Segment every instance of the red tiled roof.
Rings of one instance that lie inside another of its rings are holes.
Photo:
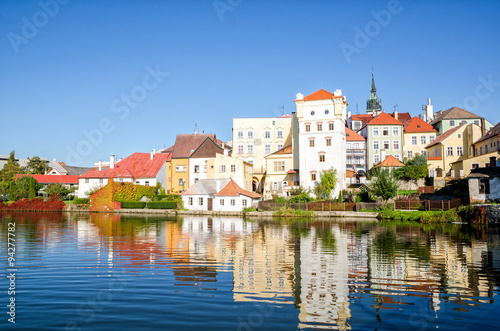
[[[398,113],[398,120],[403,123],[405,123],[411,120],[412,119],[411,115],[407,112],[402,112],[404,113]],[[389,113],[388,115],[392,116],[394,119],[394,113]]]
[[[172,153],[172,158],[187,158],[204,142],[206,138],[211,138],[214,142],[216,139],[215,134],[177,134],[176,140]]]
[[[352,130],[346,127],[345,129],[346,137],[346,141],[365,141],[365,138]]]
[[[317,91],[304,97],[303,100],[304,101],[322,100],[326,100],[334,98],[343,98],[343,96],[336,96],[332,93],[322,89],[321,89]],[[302,100],[294,100],[297,101],[302,101]]]
[[[442,134],[435,140],[431,143],[426,146],[425,148],[427,148],[435,145],[440,143],[451,135],[455,132],[460,128],[466,124],[464,122],[463,124],[448,130]]]
[[[38,183],[43,184],[59,183],[60,184],[78,184],[80,176],[72,175],[47,175],[25,174],[17,174],[16,176],[16,180],[22,177],[29,176],[30,176],[36,179]]]
[[[113,169],[109,168],[99,171],[97,167],[80,176],[82,178],[147,178],[156,177],[163,164],[169,160],[172,154],[173,153],[156,153],[151,161],[151,153],[134,153],[121,161],[116,163]]]
[[[347,169],[346,170],[346,177],[349,178],[354,178],[355,176],[355,172],[353,170]]]
[[[442,157],[427,157],[427,160],[432,160],[430,161],[435,160],[442,160]]]
[[[388,114],[384,112],[382,112],[377,116],[367,123],[367,125],[403,125],[403,123],[393,118],[393,117]]]
[[[401,167],[405,165],[393,156],[388,154],[384,161],[378,163],[373,167]]]
[[[363,126],[371,120],[373,119],[373,116],[370,114],[360,114],[356,115],[351,115],[351,120],[357,121],[361,121]]]
[[[251,198],[260,198],[262,195],[242,189],[231,179],[231,181],[220,191],[213,196],[237,196],[242,195],[247,196]]]
[[[476,144],[485,140],[489,139],[493,137],[497,137],[498,138],[500,134],[500,122],[497,124],[487,132],[480,138],[475,142],[473,143]]]
[[[415,116],[414,118],[404,124],[404,132],[408,133],[413,132],[436,132],[436,131],[433,126],[419,118]]]

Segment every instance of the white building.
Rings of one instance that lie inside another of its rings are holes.
[[[320,179],[320,172],[334,168],[337,172],[337,185],[331,196],[337,196],[339,191],[345,189],[346,185],[345,175],[346,171],[346,142],[345,127],[347,102],[341,91],[337,90],[333,94],[321,89],[305,97],[301,93],[297,94],[296,104],[297,110],[293,115],[293,142],[294,168],[299,169],[300,185],[306,189],[313,189]]]
[[[141,185],[155,186],[159,182],[164,189],[166,186],[166,162],[171,158],[171,153],[155,153],[154,151],[150,153],[135,153],[116,163],[114,155],[110,157],[109,167],[105,168],[100,161],[98,166],[80,176],[79,182],[78,197],[83,198],[88,197],[87,192],[98,187],[102,187],[106,185],[110,179],[119,182],[129,182]]]
[[[236,184],[234,180],[230,179],[205,179],[200,180],[181,194],[185,208],[189,210],[202,211],[241,211],[246,207],[254,206],[261,199],[261,195],[250,191],[244,190]]]

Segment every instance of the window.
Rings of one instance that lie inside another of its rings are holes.
[[[265,154],[267,154],[271,153],[271,145],[267,145],[269,144],[265,145]]]
[[[399,150],[399,141],[395,140],[397,141],[393,141],[393,150]]]
[[[180,187],[181,186],[184,184],[184,178],[179,178],[178,182]]]
[[[408,154],[408,159],[412,159],[413,157],[413,151],[409,151],[407,152]]]
[[[317,123],[317,131],[322,131],[322,123]]]
[[[310,124],[306,124],[305,126],[305,130],[306,132],[310,132],[310,127],[311,129]]]
[[[278,182],[273,182],[272,184],[273,190],[276,190],[274,191],[278,190]]]
[[[334,130],[334,123],[333,122],[329,122],[329,130],[332,131]]]
[[[220,206],[224,206],[224,199],[220,199]]]
[[[273,127],[275,125],[275,121],[273,119],[272,123]]]
[[[383,141],[383,149],[387,150],[391,148],[390,147],[389,141]]]
[[[221,165],[220,167],[220,171],[221,173],[225,173],[226,171],[226,166],[225,165]]]
[[[435,136],[431,135],[430,137],[429,135],[429,143],[431,143],[435,140]]]
[[[353,124],[353,129],[356,131],[360,129],[361,127],[361,122],[359,121],[354,121]]]
[[[461,138],[461,134],[460,133],[457,135],[459,137],[457,138]]]
[[[186,166],[184,165],[178,165],[180,166],[176,166],[176,172],[186,172]]]
[[[244,150],[244,146],[242,145],[238,145],[237,153],[239,154],[243,154]]]
[[[313,139],[309,139],[309,147],[314,147],[315,145],[315,140]]]
[[[189,205],[193,205],[193,198],[191,197],[188,198],[188,203]]]
[[[380,162],[380,158],[379,154],[375,154],[374,157],[374,162],[375,164]]]
[[[311,116],[313,116],[315,115],[315,111],[311,111],[310,115],[311,113]]]
[[[329,114],[329,110],[325,110],[324,112],[326,116],[327,115]]]
[[[373,148],[374,150],[378,150],[379,148],[379,141],[373,141]]]
[[[463,147],[461,146],[457,146],[457,156],[463,156]]]
[[[399,136],[399,127],[393,127],[393,136]]]
[[[412,135],[411,140],[412,145],[417,145],[417,136],[413,136]]]
[[[194,168],[194,173],[199,173],[199,165],[195,165]]]
[[[266,130],[265,133],[265,138],[271,138],[271,132]]]
[[[285,171],[285,161],[275,161],[274,164],[274,171],[278,172],[283,171]]]
[[[454,125],[455,127],[455,121],[454,120],[450,120],[449,123],[449,125],[453,127]]]
[[[453,156],[453,147],[447,147],[447,156]]]
[[[434,152],[434,156],[437,157],[438,157],[438,149],[435,149]]]
[[[199,180],[199,178],[195,178],[194,182],[197,183]]]
[[[355,143],[354,145],[354,149],[357,149],[355,150],[359,149],[359,143]]]
[[[480,179],[479,182],[479,193],[482,194],[488,194],[490,193],[489,180],[487,179]]]
[[[247,199],[243,199],[242,202],[242,206],[245,207],[247,206]]]
[[[479,168],[479,164],[475,163],[474,163],[472,164],[471,165],[471,169],[474,169]]]
[[[85,183],[89,183],[89,178],[86,178],[85,181]]]
[[[311,181],[316,181],[316,173],[311,173]]]
[[[277,144],[277,150],[281,150],[283,148],[283,144]]]
[[[331,138],[326,138],[326,146],[331,146]]]
[[[243,139],[243,131],[238,131],[237,134],[237,138],[239,139]]]
[[[205,160],[204,169],[204,173],[207,173],[207,164]]]
[[[253,137],[253,131],[248,131],[247,134],[247,138],[252,139]]]
[[[479,125],[479,120],[474,120],[474,124]]]
[[[485,145],[485,153],[488,153],[488,145]]]
[[[203,203],[204,198],[203,197],[199,197],[199,205],[202,206],[203,206],[203,205],[204,201]]]
[[[483,150],[481,145],[480,150],[480,155],[484,154],[483,153]]]
[[[382,134],[384,136],[389,136],[389,128],[387,127],[383,127]]]
[[[278,132],[277,130],[277,138],[283,138],[283,131],[279,130]]]
[[[319,162],[325,162],[325,155],[324,154],[320,154],[319,157]]]
[[[235,206],[235,199],[230,199],[230,204],[231,206]]]
[[[396,155],[392,155],[398,160],[400,160],[400,155],[398,154],[394,154]]]
[[[249,154],[253,154],[253,144],[249,144],[248,146],[247,144],[247,153]]]
[[[145,181],[145,185],[144,183],[145,186],[149,186],[149,181]]]
[[[377,127],[373,127],[372,130],[372,135],[375,136],[379,136],[379,128]]]
[[[229,166],[231,167],[231,171],[232,173],[236,172],[236,166],[234,165]]]
[[[422,145],[426,145],[426,136],[421,136],[421,143]]]

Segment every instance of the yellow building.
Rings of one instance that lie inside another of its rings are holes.
[[[291,189],[298,188],[299,180],[297,171],[293,169],[293,154],[292,145],[289,145],[280,150],[266,156],[267,169],[266,180],[264,187],[263,196],[263,200],[271,199],[273,195],[282,196],[288,196]]]
[[[403,131],[403,161],[405,162],[411,159],[417,155],[422,153],[426,154],[425,147],[429,144],[433,143],[436,138],[437,131],[429,124],[424,121],[418,117],[413,117],[411,120],[405,123]]]
[[[465,123],[447,131],[441,135],[431,143],[425,147],[427,154],[430,177],[444,177],[449,176],[453,177],[451,171],[452,169],[451,164],[460,160],[466,159],[472,156],[471,151],[472,153],[473,142],[477,140],[481,135],[481,127],[475,124],[465,124]]]
[[[253,191],[252,183],[253,169],[253,164],[222,154],[216,154],[215,158],[212,158],[207,161],[207,179],[223,179],[230,178],[234,180],[238,186],[249,191]]]

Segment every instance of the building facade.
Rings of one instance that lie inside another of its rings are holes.
[[[433,142],[436,138],[437,131],[429,124],[423,120],[418,117],[415,117],[404,125],[403,142],[403,161],[406,162],[414,157],[419,154],[426,154],[425,147],[429,144]]]
[[[337,185],[332,195],[336,196],[340,190],[345,189],[346,185],[345,173],[346,167],[346,140],[345,127],[347,102],[340,89],[332,93],[321,89],[305,97],[299,92],[295,101],[297,109],[293,116],[293,132],[294,136],[293,147],[294,169],[299,169],[300,186],[306,189],[313,189],[319,181],[321,172],[333,169],[337,171]]]

